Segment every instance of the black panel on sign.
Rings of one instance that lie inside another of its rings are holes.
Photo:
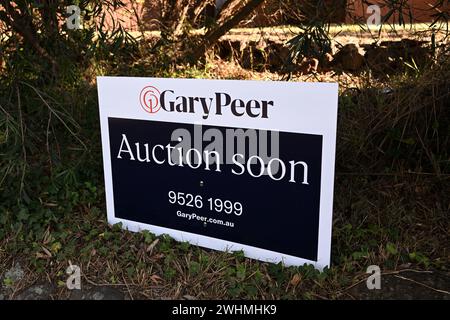
[[[217,165],[211,164],[208,172],[203,165],[194,170],[188,166],[169,166],[167,159],[167,151],[159,148],[154,151],[160,161],[166,160],[164,164],[157,164],[152,158],[150,162],[139,162],[136,157],[136,143],[140,143],[141,159],[145,156],[144,144],[148,144],[150,155],[154,145],[175,146],[180,142],[172,138],[172,132],[177,129],[186,129],[194,138],[194,131],[203,133],[210,129],[218,130],[223,133],[225,150],[225,131],[239,128],[203,126],[199,129],[192,124],[171,123],[163,122],[113,118],[108,118],[109,128],[115,217],[202,235],[247,245],[307,259],[317,261],[320,194],[322,148],[322,136],[318,135],[279,132],[279,158],[286,164],[286,176],[278,182],[266,175],[256,178],[251,176],[245,166],[245,173],[238,175],[232,173],[232,169],[239,173],[242,169],[235,164],[221,164],[219,172],[215,171]],[[169,191],[201,196],[203,207],[195,208],[195,201],[190,202],[193,207],[169,203]],[[241,216],[209,210],[215,199],[229,200],[233,205],[238,202],[242,204],[243,210]],[[308,165],[308,184],[302,184],[303,165],[296,166],[296,183],[290,182],[290,161],[302,161]],[[125,134],[136,161],[130,160],[129,153],[122,152],[120,160],[118,156],[123,140]],[[209,219],[205,222],[200,220],[181,217],[181,213],[192,214]],[[254,175],[258,172],[259,165],[251,165]],[[212,141],[205,141],[202,149]],[[281,175],[281,171],[273,176],[277,178]],[[256,130],[258,137],[262,131]],[[272,133],[268,132],[268,142]]]

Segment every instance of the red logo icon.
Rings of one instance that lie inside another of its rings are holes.
[[[155,113],[159,111],[161,107],[159,103],[159,101],[160,93],[158,89],[152,86],[147,86],[142,89],[142,90],[140,94],[140,102],[141,106],[146,112],[151,113]]]

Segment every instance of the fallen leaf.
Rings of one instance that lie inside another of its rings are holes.
[[[146,251],[149,252],[151,253],[149,254],[151,254],[154,248],[158,243],[159,241],[159,239],[155,239],[147,248]]]
[[[150,279],[151,279],[153,283],[158,284],[159,284],[159,282],[163,280],[162,278],[155,274],[154,273],[151,277],[150,275]]]
[[[46,248],[43,246],[41,246],[41,247],[44,252],[48,257],[52,257],[52,253]]]
[[[299,284],[301,280],[301,276],[299,274],[295,274],[290,281],[290,286],[291,284],[294,288],[295,287]]]

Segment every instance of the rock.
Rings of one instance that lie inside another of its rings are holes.
[[[348,71],[355,72],[360,70],[364,64],[364,57],[359,51],[359,47],[351,43],[344,46],[334,55],[333,60],[333,65],[338,68]]]
[[[283,42],[270,40],[251,41],[236,41],[224,40],[219,42],[215,49],[218,56],[222,59],[226,60],[231,59],[235,59],[242,68],[259,71],[263,71],[267,68],[273,72],[281,71],[282,72],[287,70],[287,66],[289,55],[289,49]]]
[[[125,298],[124,294],[121,291],[105,286],[101,287],[95,287],[87,290],[81,289],[83,290],[73,290],[70,295],[70,300],[124,300]]]
[[[422,68],[433,63],[433,55],[430,49],[426,47],[413,47],[415,48],[410,48],[408,49],[404,58],[407,62],[414,62],[418,68]]]
[[[267,59],[266,51],[267,43],[263,41],[238,41],[224,40],[220,41],[216,47],[216,53],[220,58],[225,60],[232,59],[236,60],[243,68],[248,69],[252,69],[263,70],[265,67]]]
[[[54,287],[48,284],[38,284],[30,287],[21,292],[20,294],[16,296],[15,300],[47,300],[51,299],[51,295],[54,290]]]
[[[298,67],[298,72],[300,72],[302,74],[308,74],[313,72],[317,72],[319,64],[319,60],[315,58],[312,58],[304,57]]]
[[[266,68],[267,56],[264,45],[263,43],[254,41],[248,43],[246,47],[241,51],[240,62],[241,66],[246,69],[254,70],[258,71],[262,71]]]
[[[219,41],[216,49],[217,55],[221,58],[225,60],[232,58],[236,58],[240,57],[242,51],[245,47],[246,46],[245,42],[238,41],[224,40],[223,41]]]
[[[322,72],[326,72],[330,71],[333,65],[333,58],[332,54],[328,53],[326,53],[321,59],[319,62],[319,71]]]
[[[422,67],[428,64],[432,61],[432,53],[430,48],[426,46],[427,42],[410,39],[403,39],[400,41],[386,41],[381,43],[380,45],[388,48],[390,52],[392,58],[407,62],[414,62],[418,67]]]
[[[267,54],[267,63],[269,68],[272,72],[283,71],[289,70],[289,54],[290,56],[289,48],[280,42],[271,41],[265,49]]]
[[[323,59],[318,59],[310,57],[306,57],[298,63],[290,62],[290,51],[288,46],[283,42],[274,40],[246,41],[239,41],[221,40],[215,48],[216,54],[223,60],[232,58],[236,60],[242,68],[251,70],[260,71],[270,70],[272,72],[279,72],[283,73],[292,72],[299,72],[303,74],[307,74],[313,72],[317,72],[320,63],[324,70],[329,70],[331,61],[333,58],[331,54],[327,52]]]
[[[431,49],[425,45],[428,42],[408,39],[404,39],[400,41],[382,41],[379,45],[373,44],[366,47],[365,59],[370,69],[377,75],[394,74],[392,73],[405,71],[408,65],[406,64],[415,65],[419,68],[421,68],[432,63],[433,61],[433,55]]]
[[[23,278],[25,274],[19,263],[16,263],[14,266],[7,271],[6,271],[2,280],[9,279],[7,280],[13,284],[19,281]],[[2,282],[5,283],[5,281]]]
[[[390,74],[394,73],[398,67],[398,62],[392,57],[390,52],[389,48],[375,45],[366,48],[365,59],[368,66],[373,71],[375,75]]]
[[[425,41],[410,39],[405,38],[399,41],[382,41],[379,46],[382,46],[392,48],[406,48],[421,47],[427,44],[427,41]]]
[[[405,271],[395,275],[381,275],[381,290],[368,290],[365,280],[351,289],[347,292],[353,297],[360,300],[375,300],[379,299],[388,300],[450,300],[450,295],[447,293],[450,289],[450,274],[437,272],[427,273],[425,272],[421,273]]]
[[[0,301],[5,300],[5,298],[3,294],[0,294]]]

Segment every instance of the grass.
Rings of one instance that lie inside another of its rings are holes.
[[[448,222],[447,212],[441,208],[444,194],[435,194],[435,199],[427,199],[436,183],[435,178],[402,177],[392,176],[373,179],[365,175],[350,176],[337,173],[333,242],[332,267],[321,275],[310,266],[286,268],[280,265],[268,264],[245,258],[242,253],[225,253],[208,250],[175,241],[166,236],[156,237],[149,232],[133,233],[121,230],[120,226],[110,226],[106,223],[101,182],[97,187],[89,183],[70,186],[70,195],[50,185],[37,196],[43,201],[42,208],[19,211],[19,221],[29,221],[31,215],[42,214],[51,207],[50,222],[25,233],[20,229],[28,228],[19,223],[15,225],[15,232],[8,234],[1,242],[0,262],[3,270],[18,261],[30,271],[22,282],[8,284],[13,287],[23,288],[37,278],[48,279],[61,285],[57,290],[57,297],[67,297],[69,292],[64,285],[67,276],[64,272],[70,262],[81,266],[84,285],[108,285],[120,288],[134,298],[182,298],[187,295],[202,299],[228,299],[232,298],[267,299],[349,298],[345,290],[365,277],[365,270],[370,265],[380,265],[384,273],[406,266],[418,270],[448,270]]]
[[[57,88],[42,88],[38,92],[32,84],[16,87],[24,105],[38,104],[42,107],[33,115],[45,119],[44,125],[36,125],[28,113],[22,121],[4,115],[0,133],[4,140],[0,154],[11,154],[8,162],[13,176],[6,175],[0,188],[0,275],[4,291],[10,299],[32,283],[49,281],[56,286],[54,298],[67,298],[70,293],[65,286],[69,262],[81,266],[83,286],[107,285],[120,289],[133,299],[147,298],[152,299],[194,297],[199,299],[338,299],[358,297],[352,290],[367,277],[366,270],[369,265],[379,265],[385,274],[407,269],[448,272],[450,264],[449,238],[450,184],[448,90],[449,61],[430,70],[412,74],[404,74],[381,81],[366,73],[355,76],[329,74],[322,76],[341,83],[331,267],[320,274],[310,266],[286,267],[245,258],[242,252],[229,253],[210,250],[175,241],[167,236],[157,237],[149,232],[133,233],[122,230],[119,225],[109,226],[106,221],[96,90],[91,81],[93,73],[79,84]],[[101,72],[115,74],[213,78],[280,79],[276,74],[242,71],[233,63],[213,60],[203,68],[151,69],[151,59],[119,66]],[[1,275],[18,262],[25,271],[25,277],[19,282]],[[77,125],[64,118],[68,109]],[[390,87],[393,93],[385,94],[381,89]],[[295,79],[317,81],[314,77]],[[31,140],[23,147],[24,137]],[[18,201],[18,189],[22,196]]]

